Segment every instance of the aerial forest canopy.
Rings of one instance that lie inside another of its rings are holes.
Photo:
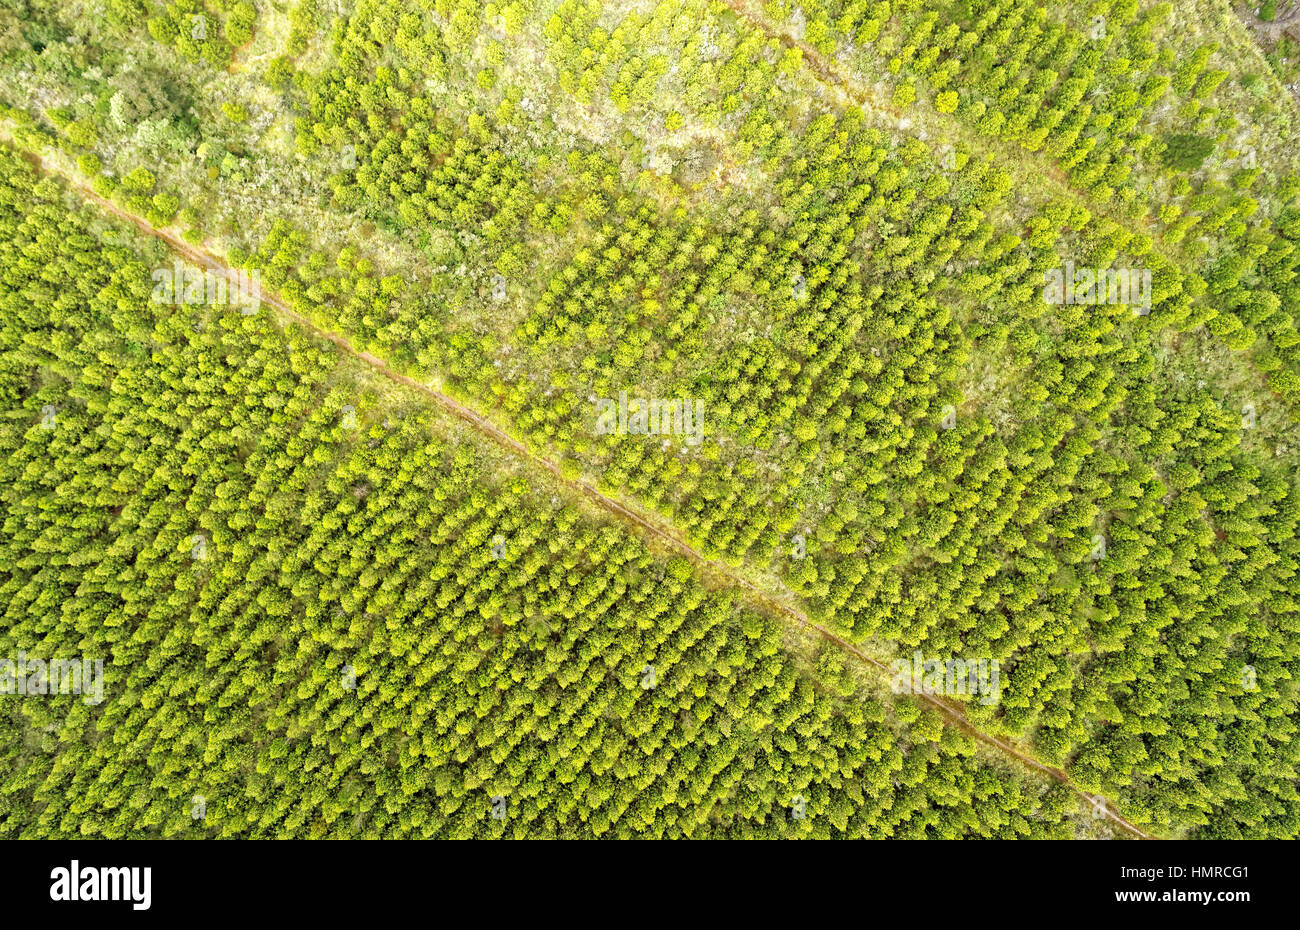
[[[1300,838],[1300,476],[1300,48],[1259,14],[1216,0],[637,0],[0,0],[0,837]]]

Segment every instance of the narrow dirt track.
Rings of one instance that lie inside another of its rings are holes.
[[[388,379],[428,396],[440,407],[472,425],[482,433],[525,460],[546,468],[558,481],[584,495],[601,508],[638,527],[694,561],[705,573],[746,592],[757,606],[789,618],[830,641],[887,676],[893,676],[891,668],[745,578],[725,563],[705,557],[674,530],[606,495],[585,480],[565,478],[557,464],[534,453],[480,413],[433,388],[393,369],[388,363],[373,354],[356,348],[345,336],[321,327],[295,310],[276,294],[261,288],[259,295],[261,302],[273,308],[279,315],[326,339]],[[156,227],[101,196],[63,168],[17,146],[42,173],[59,177],[70,189],[111,216],[135,226],[139,231],[163,242],[180,257],[233,283],[239,274],[221,259],[189,244],[171,232]],[[958,703],[930,694],[916,694],[944,715],[954,725],[973,738],[1070,787],[1095,810],[1098,800],[1107,819],[1139,839],[1155,839],[1122,817],[1110,803],[1075,786],[1065,771],[1047,766],[1003,740],[976,728],[965,716]]]
[[[838,97],[840,106],[855,106],[865,112],[883,113],[900,123],[909,117],[890,100],[885,100],[838,64],[830,60],[812,45],[770,22],[764,13],[753,10],[748,0],[723,0],[726,6],[753,29],[791,49],[799,51],[802,56],[802,63],[820,84]],[[1131,223],[1126,218],[1114,216],[1113,211],[1090,202],[1087,192],[1075,186],[1066,174],[1052,159],[1038,159],[1035,163],[1040,171],[1040,181],[1059,196],[1087,205],[1091,210]],[[995,154],[999,164],[1011,164],[1026,153],[1016,143],[999,146]],[[993,145],[990,141],[963,129],[954,117],[944,123],[967,136],[974,150]],[[1147,213],[1139,221],[1145,229],[1154,227],[1154,218]]]

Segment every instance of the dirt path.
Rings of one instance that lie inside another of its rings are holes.
[[[835,94],[841,107],[855,106],[867,113],[886,114],[900,130],[915,134],[914,128],[937,130],[936,123],[964,138],[973,151],[987,151],[1001,167],[1016,168],[1031,160],[1038,173],[1038,181],[1047,191],[1047,197],[1060,198],[1077,202],[1094,214],[1106,215],[1125,226],[1132,225],[1132,220],[1120,215],[1107,205],[1093,203],[1087,192],[1075,186],[1053,159],[1029,153],[1017,143],[984,137],[960,123],[955,116],[945,117],[922,111],[907,113],[865,85],[839,64],[830,60],[812,45],[771,22],[762,11],[755,11],[747,0],[723,0],[727,7],[753,29],[801,53],[802,63],[821,84]],[[1146,212],[1139,221],[1143,227],[1154,230],[1156,220]]]
[[[390,380],[410,388],[432,399],[436,404],[527,461],[542,466],[560,482],[591,500],[599,507],[636,526],[695,562],[704,572],[728,586],[743,589],[757,606],[791,619],[844,649],[888,677],[894,673],[887,665],[811,619],[806,614],[749,581],[725,563],[707,558],[682,538],[677,531],[606,495],[585,480],[565,478],[556,462],[537,455],[486,417],[434,388],[393,369],[385,360],[355,347],[344,335],[322,328],[292,308],[278,295],[262,288],[259,299],[282,316],[330,342]],[[194,247],[168,230],[160,229],[94,192],[80,179],[38,155],[25,153],[41,172],[61,178],[73,190],[106,213],[167,244],[178,256],[227,280],[237,288],[239,273],[218,257]],[[946,719],[970,736],[1071,788],[1096,810],[1098,803],[1108,819],[1135,837],[1154,839],[1121,816],[1110,803],[1078,788],[1063,770],[1049,767],[1005,741],[976,728],[964,715],[959,704],[934,695],[915,695],[942,713]]]

